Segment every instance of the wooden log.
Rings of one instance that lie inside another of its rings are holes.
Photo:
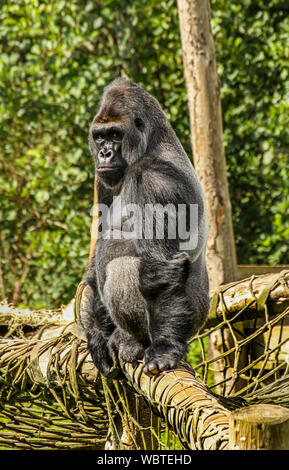
[[[279,273],[268,274],[256,276],[222,286],[211,293],[211,306],[209,316],[206,327],[214,326],[222,321],[225,313],[227,320],[231,320],[237,313],[242,311],[241,315],[235,318],[235,321],[239,321],[252,318],[252,314],[259,310],[262,316],[264,307],[266,301],[270,307],[269,314],[275,314],[284,311],[289,305],[289,271],[283,271]]]
[[[256,275],[269,274],[275,273],[283,271],[289,271],[289,264],[285,265],[280,264],[278,265],[253,265],[255,264],[247,265],[242,265],[238,264],[237,267],[237,276],[236,280],[242,280],[247,278],[253,275],[256,276]]]
[[[40,310],[19,307],[15,307],[5,301],[0,302],[0,326],[8,326],[10,330],[14,330],[19,327],[28,327],[35,328],[47,325],[63,325],[67,323],[71,323],[74,319],[74,298],[68,305],[67,305],[57,309],[38,309]]]
[[[225,449],[228,445],[229,409],[240,405],[234,399],[218,397],[213,393],[196,377],[192,368],[184,363],[174,370],[162,372],[156,376],[148,376],[142,372],[143,362],[134,365],[127,363],[122,365],[122,369],[129,384],[142,398],[138,407],[138,419],[142,427],[147,427],[149,416],[145,409],[145,402],[159,415],[178,436],[187,448],[200,449]],[[40,339],[0,339],[0,373],[16,386],[18,382],[25,383],[27,390],[38,384],[42,387],[46,387],[52,393],[57,393],[58,404],[65,408],[71,393],[81,409],[85,400],[81,398],[87,391],[90,397],[93,391],[101,386],[100,374],[91,362],[87,354],[85,345],[72,335],[70,326],[64,326],[62,332],[53,330],[53,338],[48,332],[49,328]],[[124,434],[131,431],[126,422],[126,427],[122,427],[120,443],[125,437],[125,444],[131,444],[129,437]],[[143,440],[145,434],[139,433],[143,447],[150,449],[153,443],[149,433],[144,447]],[[64,404],[58,391],[65,386],[67,399]],[[98,401],[103,395],[100,388],[95,397],[96,408],[101,407]],[[118,401],[115,385],[111,384],[112,397]],[[151,421],[150,426],[154,427],[155,423]],[[117,448],[118,442],[112,444]],[[26,398],[29,402],[29,393]],[[140,442],[137,435],[137,444]]]
[[[182,363],[176,369],[163,372],[154,377],[143,373],[143,362],[136,364],[122,364],[122,369],[129,384],[145,401],[140,401],[139,410],[144,409],[146,402],[175,432],[185,447],[200,450],[213,450],[229,449],[229,425],[231,410],[247,404],[242,398],[221,397],[213,393],[196,377],[194,372],[188,364]],[[54,389],[59,403],[65,410],[70,394],[79,406],[79,411],[75,408],[73,413],[80,417],[80,411],[92,406],[85,399],[95,392],[95,387],[99,389],[95,397],[95,409],[103,409],[103,401],[97,405],[97,401],[102,397],[100,376],[87,355],[86,348],[74,335],[77,331],[72,336],[73,326],[62,326],[62,332],[53,329],[52,338],[49,333],[50,327],[40,335],[42,339],[32,339],[28,341],[24,339],[0,339],[0,372],[11,384],[12,393],[14,387],[25,386],[27,390],[39,383],[42,387],[47,387],[52,394]],[[127,419],[120,423],[119,432],[121,437],[119,443],[126,447],[134,448],[135,442],[132,438],[135,427],[131,428],[130,416],[141,416],[133,412],[127,414]],[[273,424],[279,424],[281,431],[277,430],[279,441],[276,445],[276,429],[270,432],[270,442],[262,441],[265,447],[278,445],[282,448],[288,448],[283,435],[283,428],[289,433],[286,421],[282,416],[278,422],[273,420]],[[267,424],[267,418],[270,405],[257,405],[261,423]],[[144,428],[153,425],[146,413],[140,420],[140,426]],[[119,396],[116,392],[116,385],[112,385],[112,396],[119,403]],[[66,399],[64,403],[58,391],[65,386]],[[145,445],[148,450],[152,443],[148,432]],[[136,436],[137,448],[145,437],[140,433],[141,440]],[[274,417],[279,418],[280,414],[270,414],[269,425]],[[232,440],[235,449],[238,444],[237,437]],[[39,444],[42,434],[38,432]],[[99,415],[103,423],[105,417]],[[27,392],[26,402],[30,398]],[[134,407],[133,400],[129,408]],[[241,408],[237,413],[243,413]],[[114,446],[119,444],[113,442]]]
[[[139,362],[136,366],[128,363],[121,365],[129,383],[150,405],[174,431],[186,448],[201,450],[225,450],[228,446],[228,436],[229,406],[237,406],[233,399],[222,397],[218,397],[214,394],[196,377],[192,368],[186,363],[180,364],[176,369],[162,372],[152,377],[142,372],[143,363]]]
[[[229,446],[230,450],[289,450],[289,410],[283,406],[258,404],[242,408],[231,413],[229,429]]]
[[[20,390],[26,394],[26,402],[30,406],[34,398],[33,394],[29,404],[29,390],[38,386],[45,389],[56,398],[56,407],[60,405],[63,412],[73,421],[73,416],[82,417],[88,422],[94,416],[94,411],[88,408],[94,408],[101,425],[95,424],[95,440],[99,431],[103,434],[103,424],[109,415],[111,425],[113,416],[113,425],[114,433],[110,433],[106,443],[107,449],[113,450],[122,449],[130,450],[143,448],[148,450],[157,448],[158,443],[155,437],[151,432],[152,427],[157,429],[158,421],[142,397],[136,396],[131,392],[124,391],[119,383],[111,380],[104,380],[92,362],[87,350],[82,329],[77,325],[72,323],[67,325],[49,326],[40,330],[29,340],[21,338],[13,339],[0,339],[0,376],[6,377],[6,384],[10,389],[12,394],[19,393],[19,382],[25,384],[26,389]],[[39,431],[38,436],[39,443],[44,437],[44,433]],[[75,401],[73,414],[69,409],[69,405]],[[114,400],[122,403],[116,411]],[[64,400],[59,392],[59,388],[63,390]],[[94,394],[93,406],[90,399]],[[5,407],[5,397],[1,403]],[[93,439],[91,448],[96,445]],[[49,432],[49,424],[46,431]]]
[[[238,332],[242,332],[244,328],[244,320],[252,320],[252,324],[259,327],[265,324],[264,308],[267,307],[267,314],[271,321],[275,323],[282,318],[289,319],[289,271],[283,271],[283,272],[250,277],[252,278],[247,279],[222,286],[211,296],[211,304],[209,316],[205,328],[209,328],[224,322],[221,335],[218,330],[211,333],[209,345],[209,359],[216,357],[233,348],[238,339],[241,345],[243,337]],[[216,383],[222,382],[220,386],[216,388],[217,393],[227,394],[227,392],[234,393],[243,388],[245,383],[239,375],[238,380],[233,377],[229,378],[231,373],[228,369],[233,366],[235,359],[235,350],[232,354],[227,355],[214,362],[214,374]],[[238,366],[239,370],[245,367],[248,362],[247,352],[245,348],[241,348],[240,353]],[[234,338],[230,328],[226,325],[226,321],[234,322],[238,331],[234,330]],[[274,329],[278,344],[280,331],[280,325],[278,331]],[[283,326],[284,335],[285,333],[285,327]],[[257,320],[256,324],[256,317],[261,317]]]

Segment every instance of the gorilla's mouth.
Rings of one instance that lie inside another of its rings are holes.
[[[103,165],[104,166],[100,166],[97,170],[99,172],[105,172],[118,171],[123,167],[119,166],[115,166]]]

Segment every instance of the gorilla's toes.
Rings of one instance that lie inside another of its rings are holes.
[[[178,351],[173,349],[172,350],[168,344],[166,348],[164,344],[157,345],[153,344],[145,350],[145,364],[143,370],[146,373],[151,375],[159,373],[160,371],[169,370],[175,368],[182,358],[183,354],[182,350]]]
[[[153,359],[148,362],[146,362],[144,367],[143,370],[146,374],[150,375],[154,375],[157,374],[162,371],[173,369],[177,366],[178,362],[174,360],[170,359],[163,358],[159,358],[157,359]]]

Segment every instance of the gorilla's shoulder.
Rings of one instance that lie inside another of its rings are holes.
[[[124,191],[129,193],[128,200],[135,199],[137,194],[137,200],[151,201],[158,203],[176,202],[183,203],[188,203],[196,199],[193,182],[191,177],[171,162],[158,158],[149,156],[145,156],[140,160],[132,164],[128,169],[125,177],[126,182]]]
[[[143,157],[139,160],[133,163],[127,170],[127,177],[135,177],[139,182],[143,182],[148,179],[151,180],[157,179],[164,180],[172,182],[177,182],[184,181],[188,180],[188,176],[183,170],[179,168],[170,161],[152,156],[147,155]]]

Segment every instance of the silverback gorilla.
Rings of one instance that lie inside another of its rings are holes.
[[[88,348],[95,364],[102,374],[108,377],[115,377],[119,374],[118,361],[133,362],[144,357],[144,372],[150,374],[175,367],[185,354],[187,341],[196,334],[205,321],[209,309],[208,276],[205,261],[205,253],[207,238],[207,223],[202,190],[191,163],[164,114],[157,100],[139,86],[127,79],[119,78],[106,88],[89,131],[89,146],[94,159],[98,176],[98,202],[100,208],[105,207],[110,209],[99,225],[98,241],[93,258],[88,266],[83,281],[91,287],[86,307],[86,315],[83,321],[88,341]],[[135,216],[132,223],[130,216],[132,207]]]

